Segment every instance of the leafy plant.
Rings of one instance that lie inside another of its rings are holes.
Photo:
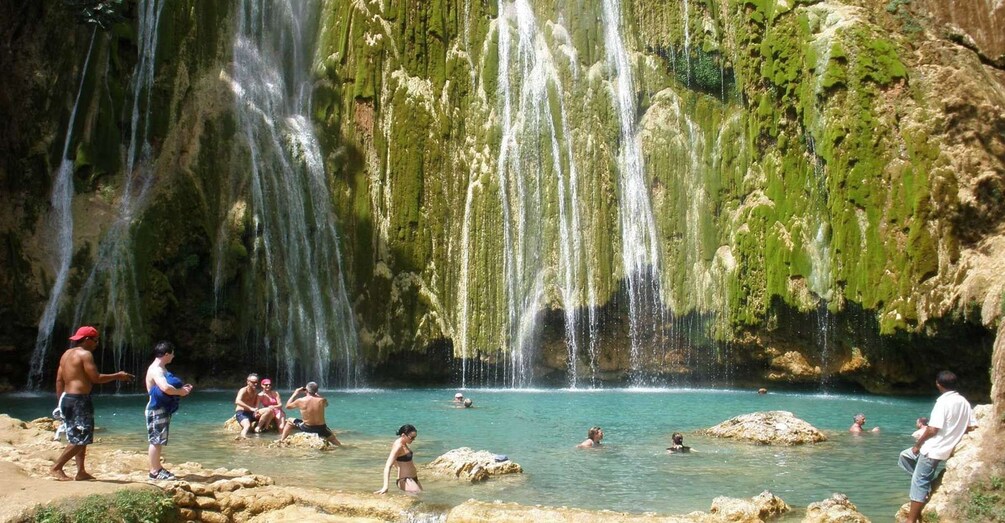
[[[100,523],[111,522],[134,523],[166,523],[178,520],[178,511],[171,497],[163,492],[144,489],[145,490],[124,490],[108,495],[92,495],[81,499],[71,500],[38,508],[30,519],[37,523]]]
[[[975,485],[970,489],[968,498],[964,504],[964,510],[968,520],[992,522],[1005,522],[1005,478],[996,475],[990,477],[987,481]]]

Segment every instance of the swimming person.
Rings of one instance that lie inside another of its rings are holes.
[[[172,414],[178,410],[181,397],[187,396],[194,386],[186,384],[165,368],[173,361],[175,349],[171,342],[161,341],[154,346],[153,353],[154,359],[147,371],[145,383],[150,398],[145,409],[145,415],[148,434],[149,479],[154,480],[176,480],[175,476],[161,466],[162,445],[167,445]]]
[[[454,395],[454,402],[457,406],[458,405],[462,404],[464,400],[464,397],[462,393],[459,392]]]
[[[257,409],[258,399],[257,387],[260,379],[256,373],[250,373],[246,380],[246,386],[241,388],[237,393],[235,400],[235,418],[242,428],[240,438],[246,438],[252,423],[256,421],[255,414]]]
[[[473,402],[470,398],[466,398],[463,402],[463,407],[466,408],[472,408],[473,406]]]
[[[599,446],[601,445],[601,441],[604,436],[603,430],[599,426],[595,426],[588,429],[587,439],[581,443],[576,447],[583,448],[589,448]]]
[[[283,427],[279,441],[284,440],[295,427],[304,432],[315,434],[325,439],[336,446],[341,446],[341,443],[328,427],[325,421],[325,409],[328,405],[328,401],[318,394],[318,386],[316,382],[309,382],[306,386],[296,389],[286,403],[288,409],[296,408],[300,409],[303,419],[288,420]],[[296,399],[301,392],[307,394],[302,398]]]
[[[398,429],[397,434],[398,438],[394,442],[383,470],[383,487],[375,494],[385,494],[388,490],[388,479],[392,465],[398,468],[396,484],[402,490],[408,493],[418,493],[423,491],[422,486],[418,479],[416,467],[413,461],[413,452],[408,445],[413,442],[417,436],[417,429],[412,424],[405,424]]]
[[[867,431],[863,427],[866,420],[866,416],[862,413],[857,413],[853,418],[853,424],[849,428],[849,432],[854,433],[862,433]],[[872,432],[879,432],[880,430],[878,426],[869,430]]]
[[[76,342],[61,355],[56,377],[56,393],[58,400],[58,408],[64,421],[68,444],[56,460],[50,470],[50,475],[61,481],[71,480],[63,471],[63,466],[72,458],[76,461],[77,473],[73,479],[79,481],[96,479],[85,470],[86,446],[93,442],[94,422],[94,409],[90,394],[94,384],[102,384],[117,380],[124,381],[132,379],[134,375],[121,371],[111,374],[100,374],[97,370],[92,353],[97,348],[99,333],[93,326],[81,326],[69,340]]]
[[[280,431],[285,423],[286,417],[285,413],[281,405],[281,400],[278,393],[272,387],[272,381],[268,377],[260,381],[263,390],[258,395],[258,403],[259,407],[255,414],[258,420],[255,430],[256,433],[269,430],[271,423],[275,420]]]
[[[668,453],[672,454],[681,453],[687,453],[691,452],[691,447],[683,445],[683,436],[680,432],[676,432],[672,434],[672,445],[667,448]]]

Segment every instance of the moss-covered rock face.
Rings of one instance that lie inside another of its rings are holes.
[[[359,346],[357,357],[374,382],[554,383],[584,385],[606,380],[819,383],[855,383],[877,391],[910,390],[940,366],[964,369],[986,390],[990,340],[1003,305],[1005,247],[995,237],[1005,219],[1005,76],[983,40],[977,47],[940,25],[945,13],[908,2],[737,0],[670,2],[645,0],[352,2],[318,1],[310,112],[323,159]],[[263,271],[253,188],[241,168],[257,156],[242,143],[232,55],[237,18],[229,7],[196,1],[164,4],[159,31],[148,133],[155,174],[150,200],[130,223],[137,319],[117,359],[138,368],[149,339],[175,337],[205,379],[223,380],[254,365],[268,374],[285,370],[276,330],[298,325],[273,325]],[[16,132],[0,134],[5,211],[0,217],[3,317],[12,328],[6,341],[24,363],[33,351],[36,324],[53,283],[47,200],[83,58],[60,64],[45,59],[90,38],[91,28],[70,23],[72,13],[33,5],[34,15],[2,31],[25,52],[7,57],[4,101]],[[128,164],[139,4],[129,3],[125,21],[99,33],[96,64],[88,74],[73,143],[76,180],[74,262],[54,337],[69,329],[88,276],[101,261],[100,242],[115,224]],[[636,273],[625,260],[626,222],[631,196],[651,206],[657,273]],[[633,196],[623,190],[631,143],[639,145],[644,184]],[[620,40],[612,40],[598,13],[620,12]],[[74,32],[57,35],[37,18],[64,19]],[[612,62],[617,41],[626,49],[624,69]],[[627,80],[631,72],[630,102],[614,98]]]

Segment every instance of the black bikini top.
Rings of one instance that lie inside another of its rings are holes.
[[[396,461],[401,462],[408,462],[412,461],[413,456],[413,452],[409,450],[407,454],[396,457]]]

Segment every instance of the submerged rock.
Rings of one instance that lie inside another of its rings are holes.
[[[812,503],[808,506],[806,515],[801,523],[868,523],[871,521],[858,511],[857,507],[851,502],[847,496],[841,493],[834,493],[831,497],[819,502]]]
[[[435,473],[473,482],[479,482],[485,480],[492,476],[523,473],[522,466],[509,460],[496,462],[496,455],[487,451],[475,451],[466,447],[461,448],[454,449],[438,457],[427,465],[428,469]]]
[[[732,418],[702,432],[711,436],[744,440],[767,445],[796,445],[810,443],[815,443],[827,440],[826,436],[820,431],[808,423],[794,416],[790,411],[769,411],[742,415]]]

